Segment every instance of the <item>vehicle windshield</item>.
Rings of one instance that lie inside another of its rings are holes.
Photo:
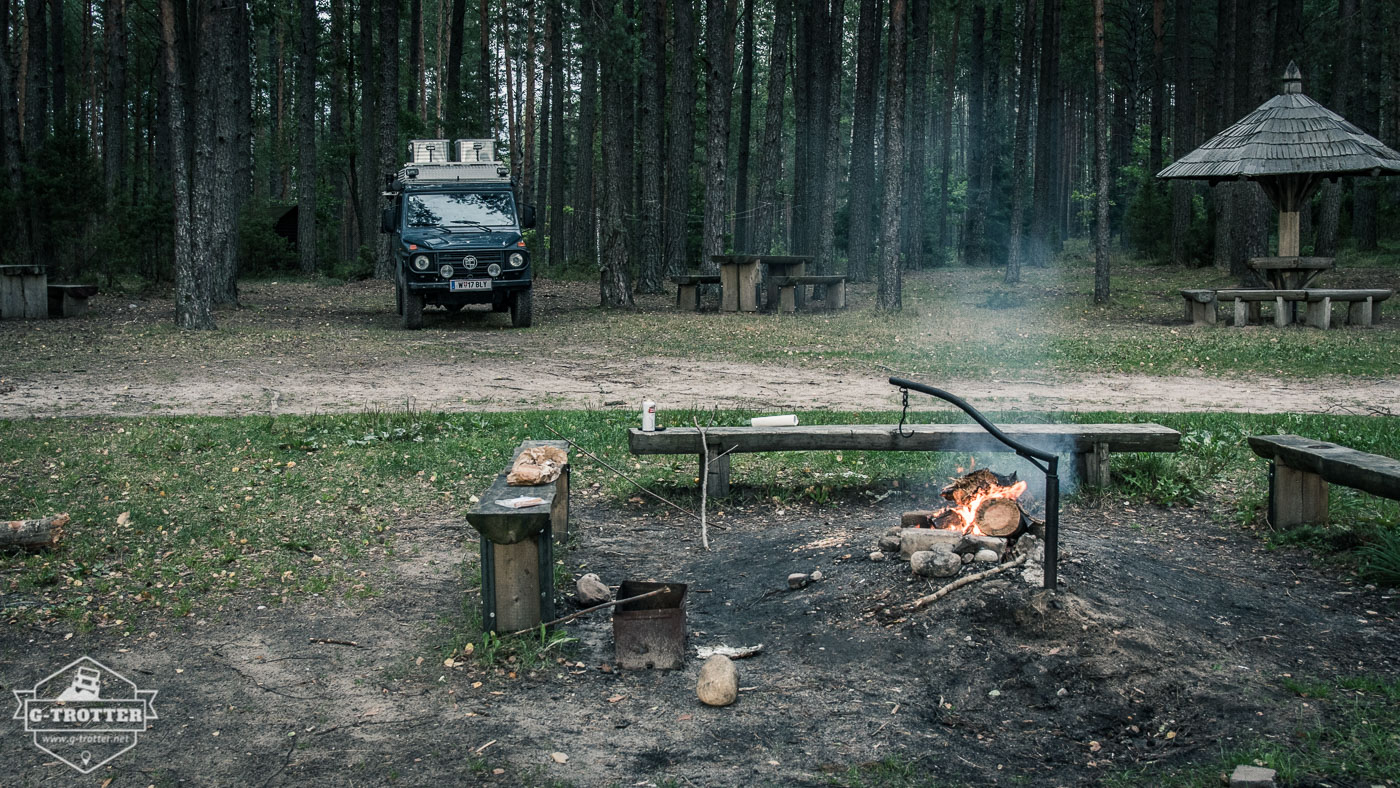
[[[514,226],[516,220],[512,196],[508,191],[479,193],[435,193],[413,194],[406,197],[408,227],[481,227]]]

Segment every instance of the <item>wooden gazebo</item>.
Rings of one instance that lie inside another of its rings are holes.
[[[1278,256],[1284,258],[1299,256],[1299,212],[1323,181],[1345,176],[1400,175],[1400,154],[1302,93],[1300,69],[1291,61],[1283,75],[1283,92],[1158,173],[1156,177],[1206,180],[1213,183],[1229,180],[1251,180],[1257,182],[1279,211]]]

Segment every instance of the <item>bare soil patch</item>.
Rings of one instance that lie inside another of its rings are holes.
[[[577,322],[596,319],[596,286],[545,281],[537,286],[535,330],[511,330],[502,314],[431,312],[427,330],[410,334],[397,329],[390,284],[373,281],[326,288],[305,284],[246,284],[243,308],[219,312],[220,332],[184,335],[169,326],[172,304],[161,298],[98,297],[87,318],[63,321],[5,321],[0,329],[0,419],[70,415],[194,415],[301,414],[412,408],[447,411],[637,407],[646,396],[664,408],[708,408],[888,410],[898,407],[896,392],[885,382],[891,374],[908,372],[861,361],[753,361],[701,353],[658,353],[644,340],[609,341],[607,325],[579,333]],[[1032,371],[978,377],[936,376],[937,383],[984,407],[1001,410],[1174,412],[1184,411],[1400,413],[1400,383],[1391,378],[1295,378],[1284,375],[1234,377],[1206,374],[1169,376],[1117,374],[1088,370],[1039,379]],[[672,310],[667,296],[639,297],[642,311],[659,314]],[[813,315],[811,342],[821,342],[822,317]],[[763,342],[763,324],[754,324],[754,342]]]
[[[1214,761],[1221,751],[1261,738],[1286,738],[1318,721],[1316,707],[1281,687],[1284,676],[1400,675],[1400,599],[1332,575],[1303,554],[1268,550],[1247,535],[1212,522],[1203,508],[1163,509],[1119,504],[1066,509],[1062,590],[1049,596],[1016,580],[984,581],[907,618],[889,611],[931,587],[910,577],[903,563],[865,560],[882,530],[922,501],[898,494],[878,504],[847,502],[825,507],[732,501],[716,519],[713,551],[702,551],[693,522],[649,506],[575,501],[576,542],[566,558],[570,573],[597,572],[609,583],[646,578],[689,583],[689,645],[765,645],[762,655],[738,662],[742,692],[734,707],[706,708],[694,696],[698,659],[675,671],[615,672],[608,615],[595,615],[567,627],[579,641],[540,670],[443,664],[444,647],[479,594],[463,585],[477,557],[466,541],[476,535],[418,518],[398,525],[398,557],[374,569],[383,598],[353,602],[322,598],[261,610],[254,599],[228,605],[204,620],[185,619],[128,636],[8,627],[0,630],[0,675],[7,689],[25,687],[80,654],[97,658],[158,694],[159,720],[137,748],[97,774],[123,785],[544,784],[826,785],[852,766],[897,756],[949,784],[1072,786],[1137,772],[1146,786],[1161,770]],[[74,775],[34,749],[16,727],[0,743],[6,785],[68,784]],[[800,591],[787,590],[787,574],[820,568],[826,579]],[[355,641],[360,648],[308,643],[313,636]]]

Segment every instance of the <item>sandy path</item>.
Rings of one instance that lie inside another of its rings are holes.
[[[816,408],[887,411],[898,407],[898,392],[886,382],[888,372],[814,369],[769,365],[668,359],[534,358],[527,361],[490,357],[452,363],[410,362],[352,370],[292,365],[269,367],[266,363],[167,366],[164,382],[113,379],[109,374],[79,373],[39,380],[19,380],[0,388],[0,419],[87,415],[242,415],[258,413],[321,413],[404,408],[451,411],[636,407],[644,397],[655,400],[662,409],[693,407],[736,407],[783,411]],[[1400,382],[1385,379],[1239,380],[1197,376],[1167,377],[1111,375],[1051,384],[1022,380],[925,380],[963,396],[975,405],[995,410],[1136,411],[1159,412],[1186,411],[1400,413]],[[917,407],[928,408],[933,401],[922,397]]]

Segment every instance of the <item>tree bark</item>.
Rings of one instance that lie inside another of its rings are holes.
[[[881,20],[881,0],[860,0],[857,34],[857,57],[852,128],[849,205],[848,260],[848,275],[852,281],[862,282],[871,280],[870,262],[874,253],[876,210],[876,138]]]
[[[580,0],[580,15],[585,18],[580,30],[581,68],[577,142],[578,149],[574,190],[575,220],[572,237],[572,250],[577,257],[592,265],[597,265],[598,245],[598,214],[595,208],[597,193],[595,178],[595,145],[598,129],[598,43],[593,35],[593,21],[595,17],[588,5],[595,0]]]
[[[830,4],[824,17],[823,38],[820,42],[822,60],[821,69],[824,88],[821,92],[822,110],[818,117],[817,132],[820,136],[820,159],[814,160],[814,170],[820,174],[820,181],[813,181],[818,189],[817,248],[816,272],[827,275],[836,269],[835,240],[838,173],[842,170],[842,152],[840,148],[840,118],[844,32],[845,0],[828,0]],[[813,299],[825,298],[825,285],[813,286]]]
[[[771,253],[780,248],[788,248],[779,231],[781,206],[778,189],[782,176],[783,152],[781,143],[783,129],[787,67],[792,25],[792,11],[791,0],[775,0],[773,30],[769,50],[770,55],[763,139],[761,150],[754,222],[752,249],[759,253]]]
[[[702,233],[703,270],[717,271],[717,265],[709,258],[724,252],[725,211],[727,204],[727,182],[730,127],[730,104],[732,96],[734,62],[734,33],[737,22],[738,0],[707,0],[705,58],[706,64],[707,156]]]
[[[1017,115],[1015,123],[1012,172],[1013,190],[1008,257],[1004,280],[1007,284],[1020,282],[1024,254],[1023,227],[1025,216],[1025,204],[1028,198],[1027,179],[1029,148],[1029,116],[1032,108],[1033,72],[1032,63],[1034,58],[1037,8],[1037,0],[1025,0],[1023,11],[1023,23],[1019,66],[1020,78]]]
[[[940,137],[941,154],[940,179],[938,210],[938,233],[940,255],[945,262],[954,246],[950,231],[949,217],[950,209],[950,178],[953,167],[952,122],[956,110],[954,100],[963,3],[959,2],[954,7],[953,35],[945,62]],[[1046,0],[1053,4],[1061,0]],[[1039,170],[1039,157],[1037,153],[1037,170]]]
[[[696,88],[695,55],[697,40],[694,0],[673,0],[673,40],[671,56],[671,80],[669,90],[665,215],[666,270],[671,274],[679,274],[691,267],[688,257],[688,236],[690,200],[694,154]]]
[[[105,0],[103,15],[104,42],[106,54],[103,102],[103,148],[104,180],[109,196],[115,198],[124,191],[126,181],[127,137],[127,114],[126,91],[127,64],[125,8],[127,0]]]
[[[1174,29],[1175,43],[1174,57],[1175,85],[1174,127],[1172,137],[1174,159],[1179,159],[1195,148],[1195,96],[1192,81],[1192,0],[1176,0]],[[1193,181],[1174,179],[1171,183],[1172,227],[1172,263],[1181,267],[1190,264],[1188,243],[1194,216],[1194,197],[1198,189]]]
[[[465,118],[461,72],[465,35],[465,24],[466,0],[452,0],[450,13],[448,47],[446,66],[446,126],[453,130],[464,129]]]
[[[52,89],[53,127],[56,132],[66,132],[70,130],[71,113],[68,104],[66,62],[65,29],[63,10],[65,0],[50,0],[49,32],[51,37],[50,54],[52,73]]]
[[[494,138],[495,120],[493,116],[493,83],[491,79],[492,57],[490,42],[490,0],[479,0],[478,26],[479,38],[478,55],[477,114],[479,126],[477,136],[483,138]]]
[[[297,178],[298,190],[298,216],[297,237],[299,265],[303,274],[310,275],[315,272],[317,264],[316,190],[317,185],[316,106],[316,77],[318,17],[315,0],[299,0],[300,29],[297,68],[297,95],[299,158]],[[421,0],[413,1],[421,15]]]
[[[1360,0],[1359,19],[1360,78],[1354,82],[1358,95],[1354,121],[1364,131],[1372,135],[1380,133],[1380,116],[1382,68],[1381,47],[1381,0]],[[1357,251],[1374,251],[1378,249],[1377,208],[1377,178],[1356,175],[1353,180],[1352,234]]]
[[[904,160],[902,124],[904,113],[906,54],[905,36],[906,0],[891,0],[890,23],[891,34],[888,49],[884,145],[886,152],[883,202],[880,258],[877,297],[877,306],[884,311],[899,311],[902,307],[902,275],[899,251],[901,212],[896,209],[903,194]]]
[[[1211,127],[1216,130],[1222,130],[1236,119],[1233,64],[1236,57],[1235,0],[1217,0],[1217,43],[1214,67],[1215,89],[1214,115]],[[1234,195],[1236,183],[1221,183],[1211,187],[1211,202],[1215,224],[1213,261],[1216,268],[1228,271],[1231,261],[1235,202]]]
[[[1039,82],[1032,196],[1032,215],[1028,243],[1027,263],[1036,267],[1047,267],[1060,244],[1055,229],[1058,204],[1056,189],[1059,180],[1058,169],[1062,106],[1059,71],[1061,14],[1064,0],[1046,0],[1041,32]]]
[[[380,0],[378,8],[378,99],[376,107],[378,114],[378,165],[373,184],[376,189],[382,188],[385,174],[395,172],[402,160],[398,141],[399,81],[400,0]],[[375,260],[375,277],[382,280],[392,280],[395,274],[390,246],[391,237],[380,233]],[[377,210],[371,213],[377,218]],[[377,207],[377,198],[373,204]]]
[[[617,30],[615,8],[616,0],[584,0],[594,41],[599,43],[603,111],[601,139],[604,185],[600,192],[602,204],[601,231],[600,298],[604,308],[631,308],[633,304],[627,264],[627,240],[624,232],[623,217],[627,191],[624,183],[631,175],[622,152],[625,126],[622,107],[631,81],[626,30]]]
[[[752,111],[754,87],[755,28],[754,17],[754,0],[743,0],[744,37],[740,99],[740,126],[737,141],[738,145],[735,190],[735,217],[733,246],[736,251],[745,252],[751,249],[749,231],[750,224],[749,209],[749,177],[752,123]]]
[[[985,125],[989,116],[988,107],[988,74],[986,32],[986,10],[984,2],[978,0],[973,4],[969,63],[968,130],[967,204],[965,214],[961,256],[964,264],[974,266],[985,265],[988,261],[986,246],[986,197],[988,169],[984,166],[989,150],[988,136],[991,131]]]
[[[188,108],[184,69],[178,52],[186,34],[177,23],[176,0],[160,0],[159,8],[162,38],[163,73],[170,98],[167,117],[170,142],[170,171],[172,180],[174,257],[175,263],[175,322],[178,327],[186,329],[211,330],[215,328],[210,287],[211,272],[207,268],[208,257],[196,257],[192,232],[192,207],[190,185],[191,160],[187,142],[186,113]]]
[[[665,131],[665,46],[664,23],[665,6],[662,0],[642,0],[641,17],[642,50],[639,62],[641,88],[638,125],[640,149],[640,204],[638,223],[640,260],[637,292],[654,294],[663,292],[666,266],[663,229],[663,192],[664,176],[662,160]]]
[[[0,548],[16,548],[29,550],[56,546],[62,537],[63,528],[71,520],[67,513],[57,515],[39,519],[10,521],[0,524]]]
[[[426,82],[424,78],[424,45],[422,0],[409,0],[409,59],[410,87],[407,98],[407,111],[412,114],[419,114],[420,108],[425,105],[420,93]]]
[[[553,91],[551,112],[551,162],[549,211],[549,266],[556,271],[563,263],[569,240],[569,229],[566,223],[565,186],[567,167],[567,150],[564,125],[565,107],[568,96],[563,38],[563,0],[547,0],[553,20],[549,44]]]
[[[376,75],[376,48],[374,44],[375,17],[374,0],[359,0],[358,78],[361,86],[359,123],[356,131],[359,141],[355,171],[357,180],[357,198],[359,202],[360,253],[373,256],[378,247],[378,210],[379,192],[383,185],[379,182],[377,106],[380,92]],[[376,276],[379,265],[376,261]]]
[[[1165,86],[1166,78],[1164,60],[1166,27],[1165,26],[1165,0],[1153,0],[1153,45],[1152,88],[1150,116],[1149,171],[1149,178],[1163,168],[1163,146],[1165,115]]]
[[[540,75],[541,83],[539,104],[538,139],[538,153],[535,180],[536,193],[534,199],[542,226],[541,237],[548,238],[550,233],[549,216],[549,189],[551,160],[551,108],[553,86],[552,71],[552,54],[549,47],[553,22],[550,0],[541,0],[544,4],[543,52],[540,57]]]
[[[906,108],[906,197],[903,201],[905,215],[902,221],[906,266],[913,271],[926,268],[925,243],[925,197],[924,182],[928,169],[928,115],[929,65],[931,61],[933,43],[932,38],[930,2],[914,2],[910,10],[911,20],[911,34],[908,67],[908,104]]]
[[[1109,195],[1112,184],[1109,173],[1108,158],[1108,111],[1107,84],[1105,67],[1104,0],[1094,0],[1094,18],[1095,88],[1096,103],[1095,116],[1096,208],[1094,302],[1100,304],[1107,303],[1110,297],[1109,224]]]
[[[535,167],[536,97],[535,73],[536,33],[536,8],[534,0],[526,0],[527,10],[527,35],[524,62],[525,77],[522,128],[520,193],[525,201],[532,201],[534,193],[536,173]]]
[[[26,151],[36,151],[48,135],[49,84],[48,77],[48,0],[25,0],[25,16],[27,48],[27,66],[25,91],[23,99],[24,124],[22,141]]]

